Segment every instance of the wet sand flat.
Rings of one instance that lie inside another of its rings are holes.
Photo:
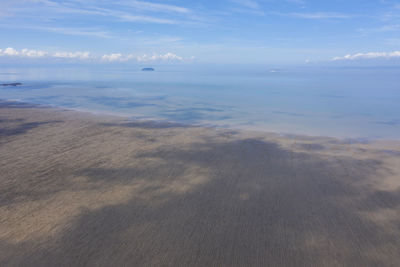
[[[277,134],[223,130],[166,123],[130,121],[123,118],[100,116],[27,104],[1,101],[0,106],[0,266],[400,266],[400,144],[394,141],[360,142],[321,137],[283,136]]]

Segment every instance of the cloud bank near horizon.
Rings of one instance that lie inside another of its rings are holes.
[[[185,58],[170,52],[164,54],[154,53],[150,55],[148,54],[139,55],[129,54],[125,55],[121,53],[117,53],[105,54],[100,56],[94,55],[87,51],[65,52],[64,51],[58,52],[50,52],[42,50],[28,49],[26,48],[19,50],[9,47],[4,49],[0,49],[0,57],[9,57],[30,59],[45,58],[68,59],[84,60],[88,61],[115,62],[125,62],[129,61],[142,62],[181,62],[194,60],[194,57]]]
[[[364,53],[348,54],[344,56],[339,57],[335,57],[330,60],[334,61],[342,61],[349,60],[368,59],[387,59],[400,58],[400,51],[394,51],[392,52],[370,52]]]

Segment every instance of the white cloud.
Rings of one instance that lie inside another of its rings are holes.
[[[52,53],[52,57],[59,58],[64,58],[81,59],[89,59],[90,57],[90,52],[82,52],[79,51],[75,52],[57,52],[53,54]]]
[[[7,48],[3,51],[3,53],[4,55],[9,56],[18,56],[19,54],[19,52],[13,48],[9,47]]]
[[[102,62],[103,61],[110,62],[122,62],[131,60],[135,60],[139,62],[163,61],[167,61],[171,62],[176,61],[181,61],[187,60],[184,58],[182,57],[170,52],[164,54],[160,54],[154,53],[150,55],[146,54],[140,56],[136,56],[132,54],[126,55],[119,53],[106,54],[101,57]],[[191,57],[186,59],[192,61],[195,57]]]
[[[180,61],[184,59],[183,58],[172,53],[167,53],[164,55],[160,55],[160,57],[159,55],[160,59],[165,60],[176,60]]]
[[[126,60],[121,53],[114,53],[112,54],[107,55],[103,55],[101,59],[104,61],[110,61],[108,62],[118,61],[122,61]]]
[[[183,57],[178,56],[175,54],[169,52],[165,54],[164,55],[160,54],[159,55],[154,53],[153,55],[149,55],[145,54],[141,56],[137,57],[137,61],[141,62],[158,61],[182,61],[184,60]]]
[[[17,50],[11,47],[9,47],[5,49],[4,50],[0,49],[0,56],[18,57],[25,58],[40,58],[44,57],[63,58],[87,59],[91,58],[90,57],[90,53],[88,52],[79,52],[81,51],[73,52],[57,52],[50,54],[49,52],[41,50],[26,49],[26,48],[19,50]]]
[[[136,56],[132,54],[126,55],[124,55],[120,53],[106,54],[101,57],[102,62],[103,61],[110,62],[122,62],[131,60],[135,60],[138,62],[147,62],[164,61],[169,62],[189,60],[194,60],[194,56],[186,59],[173,53],[169,52],[168,53],[162,54],[158,54],[154,53],[151,55],[145,54],[140,56]]]
[[[38,57],[43,57],[48,55],[48,53],[44,51],[38,50],[36,50],[22,49],[20,53],[19,51],[19,55],[23,57],[35,58]]]
[[[384,58],[388,59],[393,58],[400,58],[400,51],[395,51],[391,52],[372,52],[364,53],[350,54],[340,57],[336,57],[332,58],[332,61],[347,60],[366,59],[371,59]]]

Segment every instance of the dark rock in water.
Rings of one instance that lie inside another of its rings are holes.
[[[143,68],[142,71],[154,71],[154,68]]]
[[[5,84],[1,84],[1,86],[19,86],[23,84],[21,83],[3,83]]]

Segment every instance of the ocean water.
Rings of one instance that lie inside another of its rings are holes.
[[[13,87],[0,87],[0,99],[13,100],[64,107],[73,109],[122,115],[133,118],[163,120],[188,124],[244,129],[317,136],[329,136],[345,138],[379,138],[400,139],[400,68],[356,68],[298,67],[273,69],[269,67],[200,66],[175,65],[171,66],[157,66],[155,72],[142,72],[140,66],[126,66],[120,67],[100,66],[36,67],[4,66],[0,67],[0,82],[22,82],[23,86]]]

